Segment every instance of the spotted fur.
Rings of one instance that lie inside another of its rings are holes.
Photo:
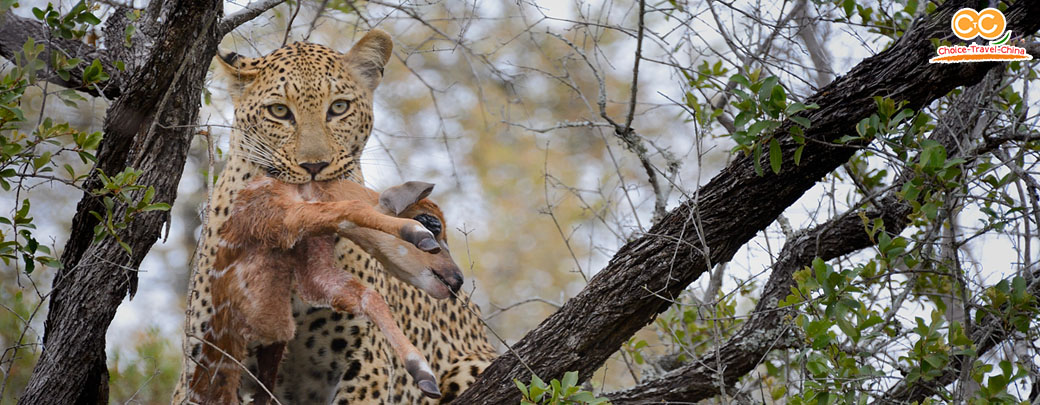
[[[368,34],[346,55],[317,44],[293,43],[257,59],[229,54],[217,61],[229,77],[229,87],[236,109],[228,161],[209,204],[188,298],[184,343],[185,359],[182,374],[172,402],[186,403],[187,376],[192,375],[204,343],[199,338],[205,335],[214,312],[209,275],[213,268],[218,242],[217,231],[227,218],[237,192],[255,177],[265,173],[288,183],[345,178],[362,181],[358,159],[372,128],[372,92],[378,84],[392,44],[388,35],[378,30]],[[294,298],[293,311],[298,333],[289,343],[274,392],[282,403],[399,403],[404,404],[437,403],[425,398],[393,353],[384,336],[369,321],[326,309],[312,308]],[[337,264],[384,296],[402,330],[429,361],[444,396],[440,402],[448,402],[464,390],[496,355],[479,320],[479,309],[462,293],[459,299],[435,301],[420,290],[388,275],[379,264],[354,244],[344,239],[336,244]],[[271,116],[270,103],[285,103],[293,113],[292,121]],[[350,103],[347,111],[331,120],[327,114],[330,103],[342,99]],[[316,176],[299,164],[329,156],[327,165]],[[247,375],[240,395],[248,396],[256,386]],[[325,140],[309,136],[319,132],[326,135]]]

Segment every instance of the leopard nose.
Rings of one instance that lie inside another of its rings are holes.
[[[314,163],[300,163],[300,166],[304,168],[305,170],[313,176],[315,176],[330,164],[327,162],[316,162]]]

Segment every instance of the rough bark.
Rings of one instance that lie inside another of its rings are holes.
[[[875,199],[877,207],[859,212],[852,211],[812,228],[799,233],[786,242],[772,268],[771,274],[760,299],[748,320],[739,331],[718,349],[675,370],[662,377],[628,389],[606,395],[616,404],[639,403],[669,400],[698,401],[722,394],[721,389],[730,387],[760,364],[767,354],[774,350],[787,348],[789,327],[786,320],[797,315],[792,308],[780,308],[777,303],[784,299],[796,284],[792,274],[809,265],[816,258],[830,260],[875,245],[864,229],[862,216],[872,221],[877,218],[883,219],[886,232],[893,236],[901,233],[909,223],[912,206],[896,194],[913,173],[907,170],[889,187],[887,194]],[[999,70],[990,71],[989,78],[965,91],[940,121],[949,125],[939,125],[930,137],[944,146],[950,157],[966,157],[965,152],[985,152],[992,145],[983,145],[974,151],[963,151],[960,139],[971,132],[983,110],[978,103],[993,94],[1001,76]],[[689,384],[700,380],[704,384]]]
[[[607,266],[591,280],[586,288],[494,362],[455,403],[476,404],[517,403],[520,392],[508,382],[514,379],[529,380],[531,371],[543,378],[560,378],[564,372],[574,370],[587,379],[622,343],[671,305],[670,298],[678,296],[682,290],[714,264],[729,260],[735,252],[824,176],[849,159],[862,145],[837,146],[829,142],[854,131],[855,124],[875,112],[874,95],[907,102],[907,108],[918,109],[959,86],[977,83],[987,71],[998,65],[993,63],[949,65],[931,65],[926,61],[935,54],[930,38],[952,38],[948,22],[958,8],[975,6],[977,2],[951,0],[943,4],[936,12],[921,21],[890,48],[866,60],[807,100],[821,107],[806,114],[813,124],[805,133],[808,139],[800,165],[794,165],[793,154],[798,145],[786,135],[790,122],[785,123],[773,135],[780,139],[784,157],[781,174],[756,175],[750,157],[739,157],[691,198],[669,213],[645,235],[623,246]],[[1034,33],[1040,26],[1040,2],[1019,1],[1007,10],[1008,28],[1020,33]]]
[[[92,245],[93,229],[96,222],[89,211],[103,212],[98,200],[86,192],[78,205],[71,235],[62,256],[63,267],[55,277],[45,329],[43,350],[20,404],[107,403],[107,375],[105,357],[105,333],[119,305],[136,283],[136,269],[169,219],[168,212],[151,212],[138,215],[119,236],[132,247],[133,255],[129,255],[110,237]],[[137,184],[155,187],[155,202],[173,203],[198,113],[204,76],[222,33],[217,27],[223,6],[222,1],[171,1],[153,48],[140,69],[132,73],[116,102],[109,107],[104,124],[104,138],[99,148],[96,167],[111,175],[131,166],[145,172]],[[87,191],[98,187],[96,173],[83,185]]]

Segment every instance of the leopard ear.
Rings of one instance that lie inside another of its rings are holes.
[[[379,205],[394,215],[399,216],[411,206],[429,195],[434,188],[434,184],[418,181],[411,181],[389,188],[381,193],[379,199]]]
[[[233,100],[236,100],[241,96],[245,89],[255,79],[259,72],[260,58],[253,58],[243,57],[233,52],[226,52],[218,51],[218,55],[216,59],[219,72],[225,77],[229,87],[229,92]]]
[[[373,29],[364,36],[348,53],[345,58],[346,62],[363,82],[369,90],[374,90],[378,85],[383,75],[383,70],[392,53],[393,43],[390,35],[380,29]]]

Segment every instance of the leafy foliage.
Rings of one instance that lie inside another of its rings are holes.
[[[135,185],[136,180],[141,176],[142,172],[131,168],[127,168],[114,176],[110,177],[100,170],[98,175],[103,187],[94,191],[94,196],[101,197],[105,210],[104,214],[93,211],[89,212],[98,219],[99,223],[94,229],[95,243],[109,236],[113,236],[128,254],[133,254],[130,246],[120,238],[119,231],[126,228],[135,214],[159,210],[169,210],[169,203],[152,203],[155,192],[154,188]],[[122,210],[122,215],[117,217],[117,203],[126,208]],[[134,196],[139,191],[144,193],[138,198]]]
[[[578,383],[578,372],[566,372],[562,380],[552,379],[548,385],[536,375],[532,375],[530,384],[526,385],[518,380],[513,380],[517,387],[523,394],[521,405],[591,405],[610,404],[605,398],[598,398],[593,393],[582,390]]]

